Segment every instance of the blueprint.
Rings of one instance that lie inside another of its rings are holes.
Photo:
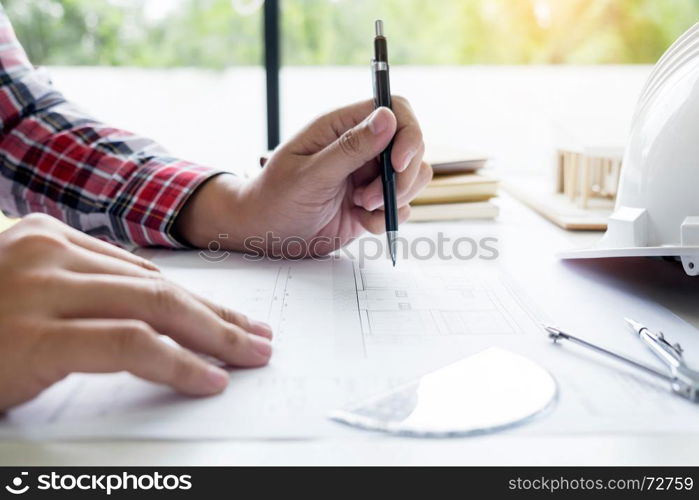
[[[382,261],[361,267],[354,261],[344,258],[321,261],[271,261],[249,262],[239,255],[232,255],[224,262],[207,262],[195,253],[161,252],[152,256],[170,278],[207,297],[270,323],[275,331],[273,360],[268,367],[255,370],[232,370],[230,388],[219,397],[194,400],[175,395],[169,389],[144,382],[126,374],[90,375],[76,374],[43,393],[39,398],[11,412],[0,430],[0,435],[46,433],[64,436],[115,435],[169,438],[214,437],[312,437],[346,431],[325,417],[335,408],[396,386],[492,344],[493,340],[541,334],[540,329],[498,275],[469,269],[413,265],[407,261],[394,271]]]
[[[550,370],[559,385],[560,397],[551,413],[515,431],[528,433],[699,431],[698,407],[670,394],[663,385],[570,345],[552,345],[538,322],[558,313],[577,326],[606,325],[589,331],[598,342],[625,349],[637,342],[613,324],[620,311],[638,312],[670,326],[690,353],[699,350],[693,330],[661,307],[654,308],[594,284],[580,282],[572,289],[602,301],[606,317],[597,317],[589,311],[601,309],[597,303],[582,301],[547,284],[551,279],[534,268],[540,282],[538,303],[509,275],[506,265],[409,260],[399,262],[395,269],[383,259],[363,263],[342,256],[325,260],[284,261],[274,260],[251,261],[235,253],[218,262],[207,261],[196,252],[155,251],[149,255],[171,279],[209,298],[271,324],[274,330],[274,353],[270,365],[261,369],[232,370],[229,388],[217,397],[193,399],[179,396],[166,387],[150,384],[124,373],[96,375],[74,374],[41,394],[38,398],[9,412],[0,425],[0,438],[73,439],[100,438],[199,439],[304,439],[356,435],[359,431],[330,421],[327,416],[335,410],[406,383],[494,345],[526,356]]]

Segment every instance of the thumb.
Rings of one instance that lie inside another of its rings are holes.
[[[323,165],[322,171],[331,176],[343,179],[377,156],[388,146],[396,131],[397,121],[392,111],[384,106],[372,112],[366,119],[354,127],[347,130],[335,141],[320,152],[317,156],[319,163]]]

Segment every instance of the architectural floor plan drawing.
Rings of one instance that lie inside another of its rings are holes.
[[[371,270],[355,264],[354,269],[359,312],[363,334],[369,336],[492,335],[515,335],[526,333],[531,327],[531,320],[517,303],[516,299],[499,276],[487,272],[474,270],[471,266],[437,266],[399,270]]]
[[[220,397],[193,400],[177,396],[167,388],[146,383],[126,374],[102,375],[74,375],[10,414],[9,425],[0,426],[0,436],[12,432],[12,426],[31,422],[35,431],[42,423],[59,435],[111,433],[165,437],[190,436],[233,436],[253,433],[259,436],[311,436],[321,432],[335,432],[334,424],[326,421],[325,415],[333,409],[397,385],[456,360],[499,338],[520,337],[534,328],[534,322],[495,274],[476,275],[468,267],[424,266],[403,261],[397,269],[386,269],[386,262],[370,262],[364,267],[346,258],[315,261],[270,261],[250,262],[238,254],[219,262],[207,262],[195,253],[156,252],[153,257],[168,277],[199,294],[271,324],[274,330],[274,356],[269,366],[258,370],[232,370],[230,388]]]
[[[251,370],[230,369],[230,383],[224,394],[211,398],[185,398],[166,387],[147,383],[125,373],[96,375],[74,374],[41,394],[38,398],[9,412],[0,424],[0,438],[109,438],[194,439],[243,438],[286,439],[319,438],[354,432],[326,418],[334,410],[384,392],[465,357],[495,346],[519,353],[547,367],[559,383],[561,396],[554,413],[539,424],[529,425],[516,432],[587,432],[594,429],[619,430],[635,425],[640,429],[656,429],[662,420],[648,417],[668,414],[663,408],[674,408],[676,428],[687,428],[688,423],[699,427],[694,407],[676,399],[668,392],[655,390],[652,403],[644,381],[622,376],[616,366],[590,362],[590,355],[551,344],[539,323],[537,310],[499,265],[481,266],[476,263],[451,263],[440,261],[400,261],[394,269],[384,260],[360,263],[347,258],[295,261],[249,261],[237,254],[222,262],[206,262],[195,252],[157,252],[151,256],[167,276],[196,293],[273,325],[273,358],[267,367]],[[622,397],[626,402],[623,407],[609,403]],[[691,338],[680,340],[691,347]],[[560,301],[547,309],[564,306]],[[629,309],[625,301],[618,309]]]

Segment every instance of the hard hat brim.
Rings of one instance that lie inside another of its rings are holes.
[[[600,247],[596,247],[559,252],[557,255],[560,259],[567,260],[573,260],[630,257],[671,257],[681,262],[686,274],[693,276],[699,276],[699,246],[666,246],[644,247],[608,248]]]
[[[563,260],[577,259],[611,258],[618,257],[669,257],[694,256],[699,256],[699,247],[675,246],[660,246],[656,247],[641,247],[611,248],[593,247],[582,249],[576,249],[560,252],[556,255]]]

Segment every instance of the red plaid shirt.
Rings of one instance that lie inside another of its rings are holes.
[[[0,209],[12,217],[34,212],[44,212],[90,234],[116,242],[177,247],[183,245],[173,236],[173,224],[181,207],[198,186],[217,172],[211,169],[170,157],[154,142],[131,133],[106,126],[70,104],[30,62],[16,38],[9,20],[0,4]]]

